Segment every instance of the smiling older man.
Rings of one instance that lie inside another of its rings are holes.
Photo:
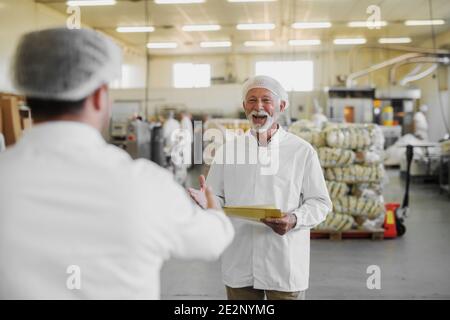
[[[243,219],[232,218],[236,233],[235,239],[222,256],[222,272],[229,299],[276,299],[304,299],[309,279],[310,229],[324,220],[332,207],[317,154],[310,144],[298,137],[283,130],[278,123],[279,116],[288,107],[288,98],[284,89],[275,79],[265,76],[255,76],[246,81],[243,88],[243,108],[252,128],[244,137],[233,140],[247,139],[246,150],[239,147],[243,145],[238,140],[237,157],[241,152],[246,152],[245,162],[231,161],[223,155],[235,147],[227,142],[217,153],[209,171],[208,178],[200,177],[201,190],[189,189],[191,196],[203,208],[206,203],[204,192],[207,184],[211,187],[223,206],[265,205],[272,204],[284,213],[282,218],[268,218],[255,223]],[[249,160],[253,152],[262,157],[278,164],[268,169],[262,161],[253,162]]]

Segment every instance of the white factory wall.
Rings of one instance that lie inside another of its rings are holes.
[[[34,3],[29,0],[0,0],[0,87],[0,91],[10,92],[13,91],[11,83],[9,70],[12,56],[18,41],[21,35],[30,31],[42,28],[56,26],[65,24],[66,17],[43,5]]]
[[[433,74],[425,78],[414,83],[417,87],[421,89],[422,97],[420,102],[429,106],[429,109],[426,115],[429,123],[429,137],[431,141],[437,141],[442,138],[447,133],[450,128],[450,94],[449,90],[450,80],[450,66],[441,66]],[[438,35],[436,39],[436,47],[438,48],[443,47],[450,48],[450,31],[445,33]],[[421,45],[429,48],[433,48],[433,43],[430,38]]]
[[[11,82],[10,69],[11,59],[17,44],[20,38],[24,33],[45,28],[66,26],[66,21],[70,14],[64,15],[42,4],[36,3],[32,0],[0,0],[0,92],[15,92]],[[122,43],[118,43],[122,48],[124,53],[123,57],[122,78],[115,82],[113,86],[127,88],[143,87],[145,84],[145,54],[136,49],[130,48]]]
[[[241,96],[240,85],[247,77],[254,75],[255,62],[267,60],[312,60],[314,64],[314,90],[310,92],[290,92],[291,107],[289,111],[292,118],[307,118],[311,116],[314,98],[318,99],[320,104],[326,108],[327,98],[323,88],[337,84],[337,76],[342,75],[365,68],[373,64],[390,58],[401,53],[395,51],[359,49],[334,51],[334,47],[330,46],[323,51],[307,52],[297,52],[278,54],[223,54],[195,56],[151,56],[149,62],[149,78],[148,111],[151,115],[160,105],[184,105],[196,113],[212,113],[218,115],[235,115],[241,108],[240,100]],[[173,88],[173,64],[178,62],[206,63],[211,65],[212,78],[226,78],[231,74],[236,82],[232,84],[212,84],[211,88],[193,89],[179,89]],[[358,80],[359,85],[369,85],[386,86],[388,70],[383,70]],[[145,92],[143,88],[139,90],[114,90],[113,97],[119,100],[145,100]],[[399,76],[408,71],[408,67],[399,71]]]
[[[359,48],[337,51],[335,46],[330,45],[321,50],[273,54],[216,54],[189,56],[151,56],[149,62],[149,74],[148,111],[150,115],[163,105],[183,105],[197,113],[211,113],[217,115],[235,115],[240,109],[240,83],[253,74],[256,61],[265,60],[314,60],[314,90],[310,92],[295,92],[290,94],[291,105],[290,112],[293,118],[308,118],[312,111],[313,99],[318,98],[320,103],[326,108],[326,95],[323,91],[323,87],[335,85],[337,77],[361,69],[399,54],[400,52]],[[48,27],[65,25],[67,16],[31,0],[0,0],[0,26],[8,26],[0,28],[0,91],[13,92],[10,79],[9,68],[14,49],[21,35],[29,31]],[[124,49],[124,64],[122,70],[122,78],[114,82],[112,97],[117,100],[145,100],[146,68],[146,58],[138,48],[129,48],[121,43]],[[195,89],[173,89],[172,66],[177,62],[210,63],[213,78],[226,78],[230,75],[237,81],[233,84],[213,84],[211,88]],[[422,90],[421,102],[430,105],[428,116],[430,124],[430,136],[434,141],[443,136],[446,131],[442,118],[436,87],[436,79],[430,76],[414,84]],[[360,85],[375,85],[379,87],[387,85],[387,69],[359,80]],[[441,80],[441,100],[443,107],[448,106],[448,79],[450,71]],[[437,36],[437,48],[450,43],[450,32]],[[431,40],[427,40],[422,46],[432,48]],[[402,69],[400,74],[408,72],[408,67]],[[447,122],[450,123],[450,115],[447,114]]]

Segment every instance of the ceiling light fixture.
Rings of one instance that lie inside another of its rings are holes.
[[[294,46],[308,46],[319,45],[321,44],[321,40],[319,39],[304,39],[300,40],[289,40],[288,43],[289,45]]]
[[[377,41],[381,44],[401,44],[408,43],[412,42],[411,38],[407,37],[398,37],[396,38],[381,38]]]
[[[120,33],[131,33],[150,32],[154,32],[155,30],[156,29],[152,26],[129,26],[125,27],[117,27],[116,31]]]
[[[364,38],[337,38],[339,39],[334,39],[333,43],[337,45],[351,45],[364,44],[366,43],[366,39]]]
[[[205,48],[216,48],[231,47],[232,43],[229,41],[205,41],[200,43],[200,47]]]
[[[244,46],[249,47],[266,47],[273,46],[274,44],[274,42],[272,41],[245,41],[244,44]]]
[[[238,24],[236,27],[237,30],[271,30],[275,29],[275,24],[271,23],[251,23],[247,24]]]
[[[290,25],[295,29],[314,29],[325,28],[329,28],[333,25],[329,22],[297,22]]]
[[[385,21],[353,21],[346,24],[350,27],[354,27],[373,28],[377,28],[387,26],[388,23]]]
[[[175,42],[150,42],[147,44],[147,48],[152,49],[172,49],[177,48],[178,44]]]
[[[116,5],[117,2],[114,0],[71,0],[73,1],[68,1],[66,2],[67,6],[101,6]]]
[[[274,2],[278,0],[228,0],[228,2],[234,3],[238,3],[253,2]]]
[[[434,20],[407,20],[403,23],[407,26],[420,26],[437,25],[441,25],[445,24],[445,21],[441,19],[438,19]]]
[[[158,4],[190,4],[199,3],[203,3],[206,1],[204,0],[155,0],[155,3]]]

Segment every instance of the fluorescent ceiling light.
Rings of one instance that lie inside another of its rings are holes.
[[[150,42],[147,44],[147,48],[152,49],[170,49],[177,48],[178,44],[175,42]]]
[[[272,41],[246,41],[245,43],[244,41],[244,46],[249,47],[264,47],[273,46],[274,44],[274,42]]]
[[[325,28],[329,28],[333,25],[329,22],[297,22],[290,25],[295,29],[312,29]]]
[[[349,22],[348,25],[350,27],[357,27],[372,28],[383,27],[387,25],[387,22],[385,21],[351,21],[353,22]]]
[[[71,1],[68,1],[66,2],[67,6],[99,6],[116,5],[116,1],[114,0],[75,0]]]
[[[409,43],[412,41],[411,38],[407,37],[400,37],[396,38],[381,38],[377,41],[381,44],[394,44],[405,43]]]
[[[404,22],[406,26],[420,26],[437,25],[441,25],[445,24],[445,21],[441,19],[436,19],[438,20],[407,20]]]
[[[321,44],[321,40],[319,39],[304,39],[302,40],[289,40],[288,44],[292,46],[306,46],[319,45]]]
[[[155,0],[155,3],[158,4],[183,4],[198,3],[202,3],[206,1],[204,0]]]
[[[116,31],[122,33],[127,33],[144,32],[154,32],[155,28],[152,26],[129,26],[127,27],[117,27]]]
[[[334,44],[339,45],[349,45],[364,44],[366,43],[366,39],[364,38],[337,38],[339,39],[334,39]]]
[[[205,48],[214,48],[229,47],[232,45],[230,41],[206,41],[200,43],[200,47]]]
[[[239,30],[271,30],[275,29],[275,24],[271,23],[264,23],[254,24],[248,23],[250,24],[239,24],[235,27]]]
[[[238,3],[253,2],[274,2],[278,0],[228,0],[228,2],[234,3]]]
[[[221,29],[221,26],[219,25],[186,25],[182,27],[182,30],[187,32],[198,31],[216,31]]]

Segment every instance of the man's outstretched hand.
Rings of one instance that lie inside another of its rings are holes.
[[[200,190],[189,188],[188,191],[191,197],[198,205],[204,209],[219,209],[221,208],[219,204],[217,202],[214,194],[211,189],[211,188],[206,185],[206,180],[203,174],[199,176]]]
[[[269,218],[261,219],[261,222],[265,223],[268,226],[273,229],[273,231],[280,235],[284,235],[285,234],[289,231],[294,228],[297,222],[297,219],[295,215],[291,213],[287,213],[281,218]]]

